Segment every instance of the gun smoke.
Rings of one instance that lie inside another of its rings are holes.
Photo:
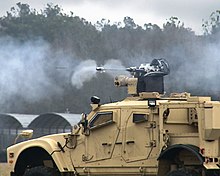
[[[119,90],[113,90],[113,78],[117,75],[130,75],[125,70],[127,67],[138,66],[142,63],[148,63],[155,58],[165,58],[170,65],[171,74],[165,77],[165,90],[168,94],[172,92],[190,92],[194,95],[209,95],[219,100],[220,87],[220,83],[219,79],[220,75],[219,69],[220,65],[220,42],[202,42],[193,40],[189,46],[180,44],[174,46],[170,45],[164,49],[154,54],[144,51],[135,54],[131,56],[126,52],[119,51],[121,58],[102,60],[103,64],[95,60],[78,58],[61,51],[54,52],[50,44],[41,39],[21,43],[11,38],[0,38],[1,45],[0,48],[0,62],[1,66],[0,73],[0,94],[1,98],[0,107],[4,111],[5,104],[10,104],[9,111],[14,103],[21,99],[30,104],[47,100],[54,103],[54,98],[59,97],[58,103],[62,104],[60,109],[64,109],[71,106],[72,99],[78,94],[82,94],[84,89],[85,95],[82,95],[82,99],[86,99],[94,94],[104,98],[107,94],[107,100],[110,96],[120,99],[126,95],[126,90],[122,93],[118,93]],[[108,71],[103,75],[110,75],[102,80],[96,70],[96,66],[103,66]],[[70,70],[57,71],[56,66],[68,66]],[[69,82],[72,87],[67,89]],[[96,87],[102,87],[102,91]]]
[[[84,84],[84,83],[89,81],[97,76],[96,67],[98,66],[95,60],[87,60],[83,61],[75,68],[71,79],[72,85],[78,89],[82,88]],[[125,66],[123,66],[121,61],[112,59],[106,61],[103,67],[107,69],[105,70],[110,70],[106,72],[109,75],[113,78],[118,74],[127,74],[125,70],[126,70]],[[114,69],[114,71],[110,71],[113,69]]]
[[[183,92],[190,92],[194,95],[212,96],[216,99],[219,99],[220,87],[219,77],[220,75],[219,69],[220,65],[220,42],[214,43],[208,42],[206,43],[196,43],[192,48],[190,53],[186,53],[183,48],[175,48],[172,52],[171,58],[168,58],[169,63],[172,65],[171,72],[167,79],[165,77],[165,82],[167,86],[166,90],[170,91]],[[176,59],[173,58],[173,55],[175,55]]]
[[[22,44],[21,43],[10,38],[1,38],[0,41],[1,44],[0,49],[0,63],[1,67],[0,72],[0,90],[1,104],[3,104],[7,101],[17,101],[17,98],[21,98],[25,101],[29,102],[33,102],[38,101],[45,97],[53,95],[55,93],[59,94],[60,90],[51,80],[48,75],[49,69],[49,64],[46,59],[48,56],[49,46],[44,40],[29,41]]]

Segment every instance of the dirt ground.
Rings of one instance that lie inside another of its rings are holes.
[[[0,163],[0,176],[9,176],[7,165],[7,163]]]

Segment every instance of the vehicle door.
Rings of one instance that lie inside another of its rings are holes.
[[[123,151],[122,155],[125,161],[127,162],[131,162],[139,160],[145,160],[150,158],[151,157],[151,153],[156,144],[155,138],[154,135],[154,131],[156,127],[156,123],[154,120],[153,115],[151,115],[149,109],[145,109],[141,110],[137,109],[122,109],[121,112],[122,119],[123,141]]]
[[[111,158],[113,153],[115,144],[117,139],[119,135],[120,123],[120,112],[121,111],[113,109],[115,110],[105,110],[95,113],[89,122],[89,124],[90,132],[88,136],[87,135],[85,140],[86,144],[86,153],[84,157],[84,161],[87,162],[92,162],[102,160],[106,160]]]

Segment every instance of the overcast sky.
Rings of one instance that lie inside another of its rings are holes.
[[[71,11],[76,15],[84,18],[88,21],[94,22],[99,21],[103,18],[109,19],[113,22],[123,21],[123,18],[126,16],[132,17],[137,24],[142,25],[145,23],[152,23],[157,24],[162,27],[163,23],[172,16],[176,16],[184,23],[186,27],[190,27],[198,34],[202,34],[202,27],[201,27],[203,19],[208,20],[211,13],[217,10],[220,10],[220,0],[52,0],[54,1],[46,0],[1,0],[0,7],[0,16],[6,15],[6,12],[18,2],[27,3],[33,8],[38,10],[44,8],[47,3],[51,3],[60,5],[64,11],[68,12]]]

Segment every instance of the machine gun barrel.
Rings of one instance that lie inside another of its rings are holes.
[[[96,67],[96,71],[100,72],[111,71],[129,71],[127,69],[121,68],[110,68],[100,67]]]
[[[100,67],[96,67],[96,71],[100,72],[104,72],[108,70],[109,71],[127,71],[131,73],[136,72],[145,72],[145,70],[144,69],[140,69],[136,67],[129,67],[124,69],[122,68],[108,68]]]
[[[152,63],[142,64],[138,67],[119,68],[111,68],[97,67],[96,70],[100,72],[104,72],[108,70],[109,71],[127,71],[131,73],[134,77],[138,77],[157,76],[163,76],[168,75],[170,71],[168,63],[163,59],[155,59],[151,62]]]
[[[142,92],[157,92],[163,94],[164,92],[164,81],[163,76],[168,75],[170,71],[169,66],[169,65],[166,60],[162,59],[153,59],[150,63],[142,64],[138,67],[118,68],[111,68],[97,67],[96,70],[100,72],[104,72],[108,70],[111,71],[125,71],[130,72],[131,76],[131,77],[121,75],[116,77],[115,78],[114,82],[116,87],[122,87],[127,86],[128,88],[128,93],[132,95],[137,95]]]

